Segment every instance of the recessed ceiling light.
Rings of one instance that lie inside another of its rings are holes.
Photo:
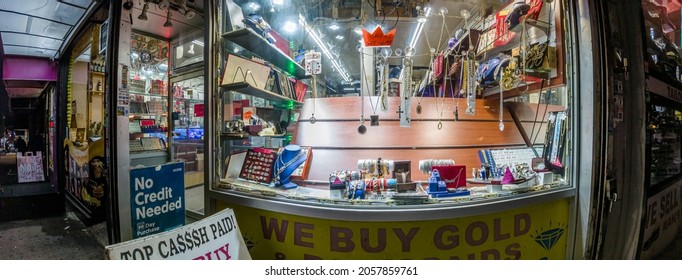
[[[328,27],[332,30],[336,30],[340,29],[340,26],[335,22],[333,23]]]
[[[284,24],[283,29],[284,31],[288,33],[292,33],[296,31],[297,27],[297,24],[291,21],[288,21]]]
[[[248,6],[253,10],[257,10],[260,9],[260,5],[259,4],[254,2],[250,2]]]
[[[338,35],[337,34],[336,39],[340,40],[344,39],[344,36],[340,35]]]

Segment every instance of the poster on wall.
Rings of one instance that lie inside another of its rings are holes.
[[[106,258],[112,260],[251,260],[250,256],[239,229],[233,209],[226,209],[192,224],[161,233],[112,245],[106,246]]]
[[[16,160],[17,158],[17,169],[18,181],[19,183],[34,182],[41,182],[45,180],[42,153],[39,151],[34,154],[33,152],[17,153]]]
[[[185,217],[184,178],[184,162],[177,162],[163,165],[131,169],[130,174],[131,211],[133,231],[133,238],[146,236],[176,228],[184,225]]]
[[[104,156],[104,138],[84,146],[80,145],[78,146],[67,140],[64,146],[66,174],[66,191],[72,199],[73,202],[79,204],[79,208],[84,210],[93,222],[101,221],[105,219],[104,210],[105,199],[109,192],[106,163]]]

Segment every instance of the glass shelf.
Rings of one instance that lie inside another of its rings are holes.
[[[225,33],[221,36],[226,39],[237,44],[271,64],[293,76],[299,79],[306,78],[305,69],[294,61],[291,57],[280,50],[275,46],[271,44],[261,36],[248,28],[238,30]]]

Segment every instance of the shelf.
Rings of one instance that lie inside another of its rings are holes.
[[[306,78],[305,69],[294,61],[294,60],[266,40],[264,38],[248,28],[245,28],[222,34],[223,38],[237,44],[268,62],[298,79]]]
[[[167,156],[167,150],[163,149],[165,150],[155,150],[135,151],[131,151],[130,154],[130,159],[137,159],[155,157],[163,157]]]
[[[486,60],[487,59],[498,55],[503,52],[509,51],[513,49],[521,46],[522,28],[523,23],[519,23],[516,27],[504,33],[503,36],[504,36],[510,32],[514,32],[515,34],[514,38],[510,41],[504,45],[495,47],[494,46],[486,50],[477,50],[476,59],[483,59],[485,55]],[[536,20],[526,19],[526,29],[527,33],[533,35],[535,30],[540,31],[542,35],[532,37],[526,39],[531,43],[542,37],[547,37],[549,33],[549,27],[546,23]],[[488,43],[485,47],[487,48],[493,45],[499,37],[496,37],[493,41]]]
[[[270,138],[283,139],[287,137],[287,134],[268,136],[263,136],[246,134],[242,137],[229,134],[225,133],[220,134],[221,139],[228,140],[238,140],[247,139],[252,137],[265,138]]]
[[[245,82],[241,82],[239,83],[234,83],[221,86],[222,89],[230,91],[233,91],[248,95],[265,99],[277,104],[282,107],[286,108],[290,108],[304,105],[303,103],[268,91],[252,87],[251,85]]]
[[[163,95],[153,94],[140,92],[132,91],[127,92],[130,94],[136,95],[147,96],[161,98],[167,98],[167,96]]]
[[[167,116],[167,113],[160,114],[142,113],[130,113],[129,116],[134,118],[135,117],[163,117]]]
[[[95,75],[101,76],[105,76],[105,73],[103,72],[98,72],[90,71],[90,74]]]
[[[189,101],[190,104],[199,104],[204,103],[204,100],[195,99],[185,98],[173,97],[173,101]]]
[[[98,94],[102,94],[105,92],[103,91],[92,90],[89,92],[93,93]]]
[[[466,32],[456,44],[451,48],[447,50],[449,55],[457,55],[464,51],[468,51],[470,45],[473,47],[474,53],[477,50],[479,42],[481,31],[474,29],[470,29],[472,30]],[[474,41],[470,44],[470,39]],[[460,53],[455,53],[455,51],[459,51]],[[468,36],[471,34],[473,36]]]

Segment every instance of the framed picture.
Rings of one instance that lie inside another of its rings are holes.
[[[99,38],[99,54],[105,54],[106,52],[108,37],[108,29],[109,23],[107,19],[100,27]]]

